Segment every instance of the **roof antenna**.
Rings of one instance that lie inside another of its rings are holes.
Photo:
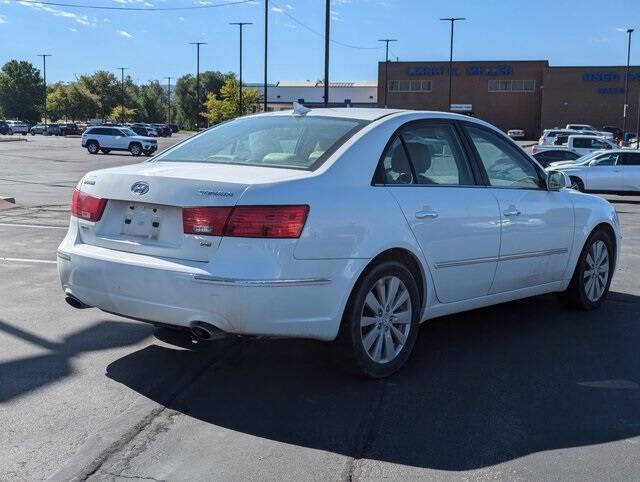
[[[306,107],[299,103],[295,101],[293,103],[293,113],[294,115],[303,116],[307,114],[307,113],[311,111],[311,109]]]

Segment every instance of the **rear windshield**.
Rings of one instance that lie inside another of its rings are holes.
[[[206,131],[176,146],[154,160],[159,161],[184,162],[205,162],[221,164],[231,164],[313,170],[318,167],[344,142],[367,123],[361,120],[323,117],[312,117],[276,115],[247,117],[228,122]]]

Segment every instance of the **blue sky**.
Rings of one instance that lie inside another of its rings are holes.
[[[632,46],[632,64],[640,64],[640,0],[583,1],[545,0],[510,2],[487,0],[332,0],[332,37],[337,41],[361,47],[378,47],[377,38],[398,38],[391,51],[402,60],[447,60],[449,51],[449,24],[437,19],[448,16],[463,16],[469,19],[456,25],[454,56],[459,60],[494,60],[549,59],[552,65],[621,65],[626,63],[626,34],[615,29],[630,26],[638,28]],[[210,42],[201,49],[201,70],[238,71],[238,30],[227,22],[249,21],[255,24],[244,28],[244,81],[261,82],[263,77],[263,0],[256,0],[246,4],[205,10],[146,12],[80,9],[60,6],[28,5],[15,0],[0,0],[0,65],[13,58],[29,60],[40,67],[39,53],[53,54],[47,64],[48,81],[68,81],[79,75],[101,69],[116,71],[119,66],[130,67],[128,73],[137,83],[195,72],[195,48],[187,43],[196,40]],[[296,20],[318,32],[324,32],[324,0],[270,0],[270,53],[269,80],[315,80],[323,77],[323,38],[299,24]],[[357,49],[331,44],[331,80],[376,80],[376,61],[383,59],[383,48]],[[95,5],[172,7],[225,2],[230,0],[56,0],[62,3],[79,3]]]

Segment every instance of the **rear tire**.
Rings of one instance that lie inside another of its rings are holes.
[[[584,185],[582,181],[579,178],[575,177],[570,177],[571,183],[571,189],[578,190],[576,191],[583,192],[584,190]]]
[[[95,141],[89,141],[86,146],[89,153],[92,154],[96,154],[98,153],[100,148],[98,143]]]
[[[571,281],[566,291],[561,294],[561,299],[570,305],[582,310],[593,310],[599,308],[607,297],[613,273],[614,263],[614,242],[609,233],[601,228],[590,235],[585,244],[579,258]]]
[[[356,369],[359,373],[371,378],[383,378],[395,373],[405,364],[413,349],[418,333],[420,305],[420,298],[416,282],[411,272],[402,264],[396,261],[385,261],[370,269],[357,284],[352,293],[344,313],[337,339],[334,343],[339,360],[348,371]]]
[[[140,156],[142,153],[142,148],[140,144],[136,143],[132,143],[129,148],[130,153],[134,156]]]

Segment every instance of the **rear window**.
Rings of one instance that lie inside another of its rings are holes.
[[[362,120],[322,117],[308,117],[288,115],[247,117],[233,120],[206,131],[178,145],[154,160],[156,161],[187,162],[206,162],[220,164],[231,164],[313,170],[320,166],[337,148],[368,122]]]

